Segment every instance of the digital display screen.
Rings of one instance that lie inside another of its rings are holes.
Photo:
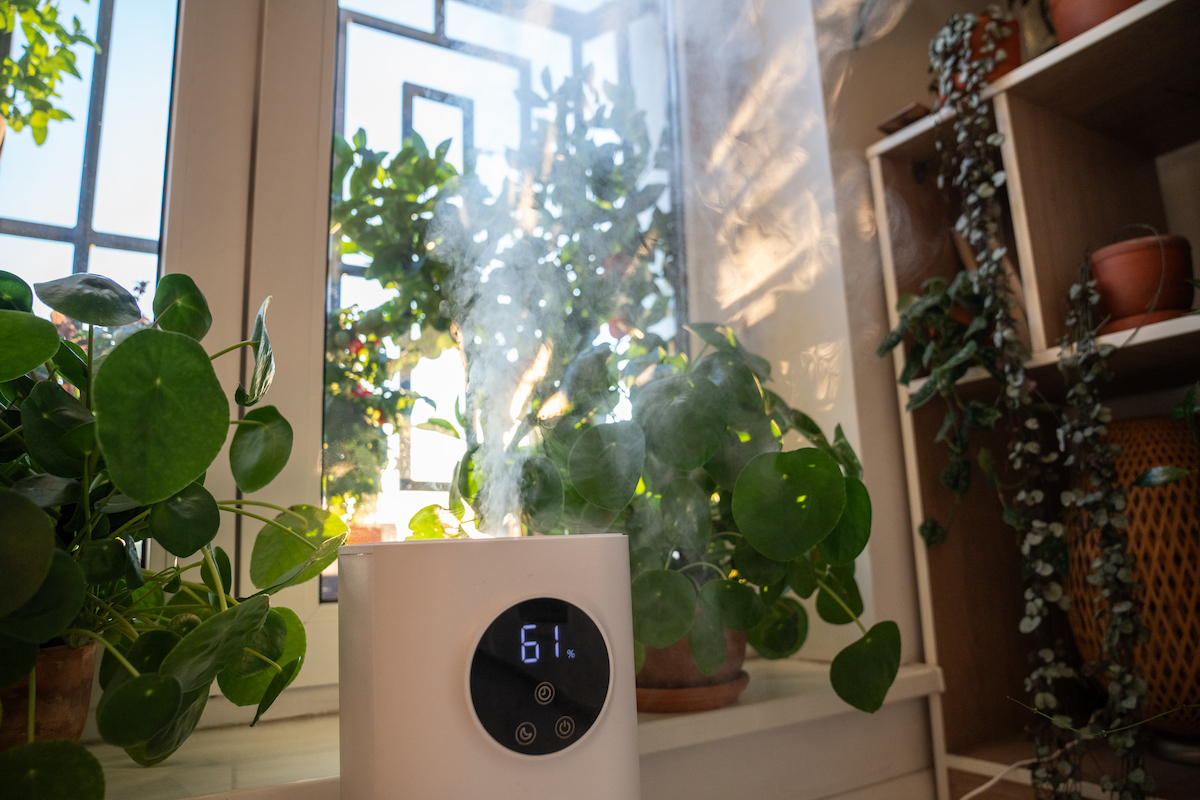
[[[477,716],[487,733],[509,750],[532,755],[544,755],[562,750],[579,740],[597,719],[607,697],[610,673],[609,653],[598,627],[589,616],[573,604],[554,598],[534,598],[508,608],[491,623],[476,649],[471,666],[470,681],[471,700]]]

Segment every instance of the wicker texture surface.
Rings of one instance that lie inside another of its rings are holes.
[[[1150,641],[1136,649],[1136,659],[1149,688],[1139,715],[1144,719],[1180,706],[1200,703],[1200,476],[1200,449],[1183,421],[1159,417],[1112,422],[1108,427],[1108,438],[1123,448],[1117,462],[1119,484],[1130,487],[1142,472],[1157,465],[1174,465],[1192,470],[1192,475],[1166,486],[1130,489],[1128,496],[1129,551],[1135,558],[1134,579],[1143,586],[1143,618],[1150,632]],[[1099,530],[1081,532],[1079,524],[1069,524],[1070,575],[1066,589],[1075,598],[1070,611],[1071,625],[1082,656],[1089,661],[1099,660],[1108,613],[1097,613],[1099,588],[1086,582],[1093,560],[1100,556]],[[1200,736],[1200,707],[1178,711],[1149,724],[1169,734]]]

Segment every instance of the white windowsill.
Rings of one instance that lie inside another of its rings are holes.
[[[191,800],[197,798],[240,800],[338,800],[339,751],[337,714],[261,723],[254,730],[244,726],[198,730],[179,751],[161,766],[147,769],[132,763],[121,749],[107,745],[92,745],[91,749],[104,766],[107,782],[107,796],[124,800]],[[843,704],[828,684],[828,664],[797,660],[773,661],[753,660],[745,664],[752,680],[737,704],[726,708],[694,714],[640,714],[638,721],[639,749],[642,756],[844,714],[859,714],[865,722],[869,718]],[[902,667],[886,701],[894,703],[943,691],[941,672],[936,666],[917,664]]]

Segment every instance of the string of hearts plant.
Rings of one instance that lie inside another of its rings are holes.
[[[273,380],[274,360],[262,303],[251,338],[210,355],[200,344],[212,322],[206,299],[189,276],[172,273],[159,280],[150,323],[130,293],[106,277],[84,273],[34,285],[39,299],[54,311],[88,326],[86,349],[63,337],[53,323],[32,314],[33,292],[18,276],[0,271],[0,520],[0,687],[29,682],[28,742],[0,753],[0,785],[24,797],[100,799],[105,795],[101,766],[85,748],[68,741],[34,741],[39,649],[62,644],[75,649],[96,641],[105,649],[98,676],[104,693],[95,714],[102,739],[123,748],[135,762],[149,767],[170,757],[191,734],[205,706],[214,680],[235,704],[257,706],[256,722],[300,671],[306,649],[304,628],[295,612],[271,605],[271,595],[314,577],[333,560],[348,531],[340,519],[317,507],[298,505],[286,508],[247,499],[216,500],[203,482],[233,428],[228,460],[238,487],[249,495],[277,477],[290,457],[293,430],[275,407],[259,404]],[[263,522],[252,552],[250,576],[259,591],[249,597],[232,597],[229,557],[213,544],[223,511]],[[255,351],[250,381],[235,391],[236,404],[251,408],[241,419],[231,418],[230,404],[210,362],[243,346]],[[176,558],[162,570],[144,569],[142,555],[151,540]],[[98,326],[113,326],[115,346],[100,361]]]

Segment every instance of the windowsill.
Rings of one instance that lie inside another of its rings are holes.
[[[121,749],[107,745],[93,745],[91,749],[104,766],[109,796],[129,800],[181,800],[197,798],[264,800],[286,797],[290,800],[336,800],[338,796],[339,750],[337,714],[260,723],[254,730],[244,726],[196,731],[180,751],[161,766],[146,769],[132,763]],[[643,756],[843,714],[862,714],[844,705],[828,685],[827,664],[797,660],[775,661],[753,660],[745,665],[752,679],[737,705],[696,714],[640,714],[638,720],[639,750]],[[935,666],[918,664],[902,667],[885,703],[892,704],[942,691],[941,673]]]

